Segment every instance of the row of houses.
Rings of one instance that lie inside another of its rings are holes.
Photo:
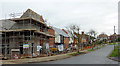
[[[15,56],[13,55],[18,55],[20,57],[25,56],[29,57],[33,56],[33,54],[40,56],[41,55],[51,53],[61,53],[67,50],[72,50],[72,51],[77,49],[78,39],[78,34],[76,34],[64,29],[60,29],[52,26],[48,26],[42,16],[38,14],[30,9],[29,9],[19,18],[15,18],[0,20],[1,26],[0,24],[1,29],[0,30],[0,34],[1,38],[0,39],[1,41],[0,46],[1,44],[0,49],[1,53],[4,57],[8,57],[12,58]],[[81,43],[84,45],[89,44],[89,40],[88,35],[84,34],[84,32],[82,32],[80,36],[81,40]]]
[[[104,34],[101,34],[96,38],[101,41],[105,41],[110,42],[119,41],[118,38],[120,38],[120,35],[115,33],[109,36],[108,35],[103,33]]]
[[[56,54],[63,53],[69,51],[76,51],[78,49],[77,44],[80,44],[80,49],[86,48],[86,47],[91,45],[92,43],[91,39],[92,40],[96,38],[94,37],[93,37],[84,33],[85,32],[81,32],[81,34],[75,33],[74,31],[74,33],[70,31],[65,29],[61,29],[53,26],[48,26],[42,16],[38,14],[30,9],[29,9],[19,18],[15,18],[0,20],[0,54],[1,54],[6,58],[7,57],[13,58],[15,54],[16,55],[20,57],[24,56],[29,57],[33,56],[33,54],[37,55],[38,56],[48,55],[50,53],[58,53]],[[117,35],[116,33],[114,34],[109,36],[106,34],[100,34],[97,38],[97,40],[101,41],[105,40],[103,41],[113,42],[114,38],[115,39],[117,40],[120,35]],[[77,42],[80,41],[80,43]]]

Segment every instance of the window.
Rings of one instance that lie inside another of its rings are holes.
[[[61,43],[63,43],[63,36],[61,34],[60,38],[61,36]]]
[[[24,35],[26,36],[30,36],[30,32],[25,32]]]
[[[30,37],[26,37],[23,39],[27,40],[30,40]]]

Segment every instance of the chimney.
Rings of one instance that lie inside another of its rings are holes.
[[[40,16],[40,21],[44,22],[44,20],[42,16]]]
[[[82,35],[84,35],[84,32],[82,30]]]

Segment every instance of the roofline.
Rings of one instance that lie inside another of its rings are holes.
[[[13,18],[8,20],[14,20],[12,21],[19,20],[17,21],[21,20],[32,19],[43,24],[47,24],[46,23],[38,20],[32,17],[29,17],[25,18]]]
[[[17,19],[17,21],[30,19],[34,20],[45,25],[46,27],[50,28],[52,27],[46,26],[48,25],[44,22],[38,20],[32,17],[29,17],[25,18],[13,18],[8,20],[16,21]]]
[[[15,32],[28,31],[34,31],[34,32],[46,35],[46,36],[55,37],[54,35],[47,34],[44,32],[37,31],[36,29],[18,29],[16,30],[0,30],[0,32]]]

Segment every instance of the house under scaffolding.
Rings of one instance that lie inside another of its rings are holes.
[[[3,25],[7,24],[5,25],[7,26],[3,26],[3,31],[2,29],[2,31],[0,31],[2,34],[2,53],[4,57],[9,57],[13,58],[13,57],[16,53],[19,57],[24,56],[30,56],[30,58],[33,54],[34,53],[40,56],[41,55],[46,54],[49,49],[46,50],[47,43],[48,45],[49,43],[49,37],[54,37],[54,36],[49,34],[48,29],[52,29],[51,28],[47,26],[42,17],[43,16],[41,16],[38,14],[29,9],[19,18],[8,19],[6,20],[1,20]],[[40,46],[42,47],[42,51],[36,51],[38,50],[37,47]],[[11,26],[7,29],[4,28],[5,27],[9,26],[9,25]]]

